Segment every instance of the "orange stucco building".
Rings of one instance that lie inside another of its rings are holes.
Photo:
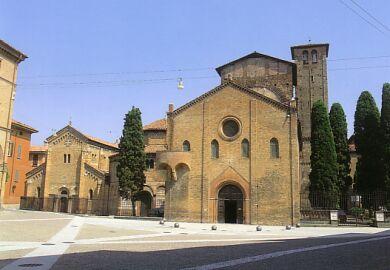
[[[8,168],[3,201],[3,207],[10,208],[19,206],[20,197],[24,195],[24,190],[26,173],[31,170],[31,163],[29,160],[31,137],[32,134],[38,132],[37,130],[23,123],[13,120],[11,127],[11,136],[8,143],[7,160]]]

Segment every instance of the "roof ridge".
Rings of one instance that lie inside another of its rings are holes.
[[[230,81],[226,81],[218,86],[203,94],[192,100],[181,106],[172,112],[171,115],[176,115],[202,100],[203,100],[209,96],[213,95],[221,89],[229,85],[237,89],[247,93],[260,99],[270,104],[282,109],[288,109],[291,107],[283,103],[275,100],[268,97],[249,88],[240,85],[234,82]]]

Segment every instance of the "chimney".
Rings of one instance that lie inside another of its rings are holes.
[[[174,111],[174,105],[175,104],[171,103],[170,102],[168,112],[171,113]]]

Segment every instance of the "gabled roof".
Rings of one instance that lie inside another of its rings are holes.
[[[118,144],[108,142],[101,139],[99,139],[83,133],[76,129],[72,126],[71,125],[67,125],[56,133],[57,134],[52,135],[46,139],[49,142],[53,140],[59,135],[66,132],[67,131],[69,131],[76,134],[81,137],[85,139],[87,142],[97,144],[106,148],[110,148],[114,150],[118,150]]]
[[[22,129],[31,133],[36,133],[39,131],[30,126],[21,122],[17,121],[13,119],[12,122],[12,127],[16,127],[17,128]]]
[[[101,170],[85,162],[84,161],[84,165],[86,169],[92,172],[96,175],[102,177],[103,177],[109,172]]]
[[[283,62],[292,66],[296,65],[292,62],[282,59],[267,55],[259,53],[255,51],[254,52],[247,55],[238,59],[232,61],[228,63],[216,68],[217,73],[220,75],[221,75],[221,70],[230,65],[232,65],[243,60],[251,58],[268,58],[276,61]]]
[[[160,119],[153,122],[149,124],[144,126],[143,129],[144,131],[155,130],[167,130],[167,125],[165,117],[164,119]]]
[[[27,178],[45,169],[46,165],[46,162],[43,163],[36,167],[26,173],[26,176]]]
[[[28,56],[18,50],[14,48],[10,45],[4,41],[0,39],[0,51],[2,51],[6,53],[12,57],[17,63],[19,63],[27,58],[28,58]]]
[[[172,113],[167,113],[170,115],[177,115],[184,111],[193,105],[215,94],[226,87],[229,86],[237,90],[250,95],[269,104],[278,108],[286,111],[292,109],[290,110],[294,111],[296,110],[292,107],[261,94],[252,89],[244,87],[232,81],[227,81],[222,84],[209,91],[202,95],[194,99],[173,111]]]

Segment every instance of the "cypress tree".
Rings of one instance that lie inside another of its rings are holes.
[[[339,192],[338,187],[338,171],[336,151],[328,114],[325,106],[322,101],[318,101],[313,104],[311,119],[312,126],[311,131],[311,171],[309,176],[310,180],[310,194],[318,194],[327,201],[328,206],[335,207],[338,200],[338,196]]]
[[[381,126],[382,138],[381,143],[383,151],[382,159],[383,171],[383,176],[387,191],[390,192],[390,83],[384,83],[382,91],[382,97],[381,120]]]
[[[333,103],[329,115],[330,123],[334,139],[336,153],[337,157],[338,169],[338,185],[339,190],[344,192],[348,190],[349,186],[352,184],[352,180],[350,176],[350,160],[351,160],[348,146],[347,129],[347,124],[346,117],[344,111],[342,107],[339,103]]]
[[[141,191],[145,182],[145,176],[144,172],[146,168],[146,160],[144,150],[144,146],[143,129],[140,109],[133,107],[126,115],[124,121],[124,126],[119,145],[119,164],[117,168],[117,175],[119,179],[119,192],[122,198],[131,199],[133,203],[133,216],[135,213],[135,203],[137,192]]]
[[[372,95],[367,91],[363,91],[359,97],[355,113],[355,118],[354,127],[356,151],[359,156],[357,165],[355,178],[357,191],[362,192],[371,192],[383,188],[383,176],[381,173],[381,166],[380,135],[380,114]]]

